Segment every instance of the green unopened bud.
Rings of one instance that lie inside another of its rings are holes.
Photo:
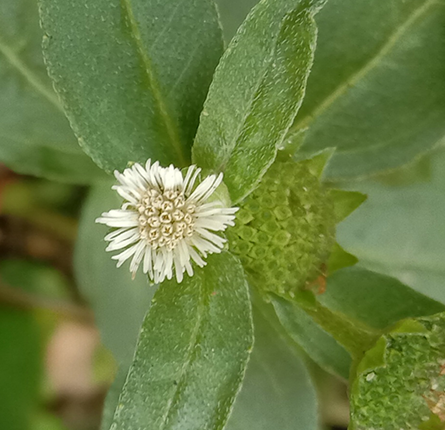
[[[236,226],[229,231],[230,249],[240,256],[244,266],[253,284],[263,292],[289,293],[305,287],[322,274],[322,267],[328,257],[334,241],[335,220],[332,203],[329,199],[318,178],[309,171],[308,162],[276,161],[267,172],[260,185],[242,204],[236,222]]]

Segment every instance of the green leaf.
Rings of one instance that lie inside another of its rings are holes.
[[[278,317],[286,332],[296,343],[300,345],[313,360],[321,367],[327,371],[342,377],[347,380],[349,376],[349,372],[351,364],[351,357],[344,347],[330,334],[318,325],[305,311],[295,304],[273,295],[271,299]]]
[[[352,358],[361,357],[366,350],[374,343],[380,334],[376,329],[357,319],[354,319],[343,313],[332,310],[325,306],[309,291],[301,291],[290,298],[286,298],[292,305],[300,307],[312,318],[315,323],[328,333],[351,354]],[[307,300],[311,295],[312,299]],[[294,312],[291,310],[290,315]]]
[[[0,263],[0,269],[1,279],[8,285],[14,285],[16,288],[21,289],[41,297],[69,299],[69,287],[68,280],[59,272],[53,267],[42,264],[35,261],[12,259],[4,259]]]
[[[303,298],[302,294],[294,298],[294,303],[271,295],[271,299],[279,319],[290,336],[322,367],[329,371],[345,376],[346,361],[343,347],[355,357],[360,357],[363,352],[373,344],[381,331],[403,318],[428,315],[445,310],[443,305],[416,292],[392,278],[355,267],[351,267],[337,271],[328,278],[326,292],[319,295],[311,301]],[[330,357],[337,357],[333,361]]]
[[[321,179],[324,174],[324,172],[332,157],[335,151],[335,148],[326,148],[313,156],[312,158],[306,159],[306,164],[313,175]],[[302,134],[302,141],[303,141],[306,133],[306,129],[302,130],[295,131],[294,135],[288,134],[288,139],[291,135],[295,140],[295,135]],[[298,162],[300,161],[296,156]]]
[[[403,321],[397,329],[382,337],[375,347],[367,353],[358,367],[357,376],[351,390],[351,430],[356,430],[376,428],[385,430],[414,429],[431,430],[441,428],[436,426],[443,420],[445,381],[443,358],[445,347],[445,314],[439,314],[431,317]]]
[[[104,343],[113,353],[119,364],[128,367],[131,363],[138,333],[145,314],[148,309],[155,289],[149,285],[146,277],[140,272],[132,282],[130,273],[125,267],[118,269],[110,254],[105,251],[106,245],[104,238],[108,230],[106,226],[97,224],[93,221],[103,212],[119,206],[121,202],[116,192],[111,189],[112,181],[107,181],[93,187],[83,209],[79,227],[78,240],[76,244],[74,264],[75,273],[79,288],[92,307]]]
[[[42,35],[40,28],[36,0],[18,0],[0,2],[0,100],[0,161],[19,173],[41,176],[51,179],[82,184],[87,184],[105,175],[81,150],[63,113],[61,106],[49,80],[43,61],[40,42]]]
[[[5,305],[0,305],[0,383],[2,388],[0,392],[0,428],[11,430],[30,430],[34,428],[33,424],[40,400],[40,390],[43,368],[43,334],[36,318],[31,312],[12,308]],[[40,290],[44,279],[52,282],[50,271],[52,269],[42,270],[37,277],[38,266],[28,262],[22,261],[3,260],[0,266],[0,276],[2,283],[11,288],[22,288],[28,291],[35,292]]]
[[[359,258],[360,266],[398,278],[404,283],[445,304],[445,267],[443,263],[445,258],[445,230],[442,215],[445,211],[445,152],[441,150],[434,153],[431,158],[431,181],[422,178],[420,182],[409,183],[405,181],[400,185],[391,185],[386,181],[364,181],[347,184],[348,188],[356,189],[368,195],[368,200],[344,222],[339,225],[337,230],[339,243]],[[410,176],[404,168],[402,176]],[[414,167],[413,177],[416,177],[416,167]],[[390,175],[394,184],[394,173]]]
[[[347,378],[347,371],[350,364],[345,349],[355,357],[359,357],[384,329],[404,318],[423,316],[443,311],[445,307],[441,304],[412,290],[395,279],[359,268],[349,267],[338,271],[328,277],[326,292],[317,296],[312,305],[310,301],[303,301],[296,296],[294,303],[271,295],[272,303],[282,324],[290,337],[294,339],[320,366],[329,371]]]
[[[313,17],[325,0],[313,1],[278,0],[262,2],[253,9],[226,51],[216,71],[202,115],[193,150],[193,161],[206,169],[225,172],[225,182],[235,203],[252,191],[274,159],[278,148],[281,144],[302,102],[308,75],[312,64],[317,32]]]
[[[383,329],[404,318],[425,316],[445,311],[445,306],[413,290],[396,279],[357,267],[350,267],[338,271],[328,278],[326,292],[318,296],[319,301],[333,311],[340,312],[351,318],[361,321],[374,328]]]
[[[246,283],[241,265],[230,253],[225,253],[209,256],[207,266],[179,284],[172,280],[162,284],[154,297],[152,306],[142,326],[135,357],[119,400],[112,426],[124,430],[140,428],[155,429],[223,429],[236,395],[240,388],[253,340],[250,302]]]
[[[128,360],[130,361],[121,364],[118,369],[114,380],[106,395],[102,416],[101,421],[100,430],[109,430],[112,423],[115,411],[118,405],[119,399],[120,394],[125,383],[128,372],[131,365],[132,360]],[[137,339],[136,337],[135,342],[136,344]]]
[[[191,143],[197,127],[199,114],[215,67],[222,53],[222,36],[214,3],[208,0],[172,1],[150,0],[98,0],[93,3],[86,0],[73,2],[69,0],[40,0],[42,25],[45,33],[43,46],[48,69],[80,144],[99,166],[108,171],[125,168],[128,162],[145,162],[149,157],[164,164],[173,163],[181,167],[189,164]]]
[[[84,185],[88,185],[102,179],[106,178],[106,174],[97,167],[89,157],[85,155],[79,147],[80,153],[78,153],[78,149],[74,147],[77,143],[73,135],[68,137],[66,141],[73,140],[73,151],[68,151],[47,147],[48,136],[39,137],[37,132],[31,136],[22,138],[31,140],[22,140],[18,137],[10,135],[9,132],[0,136],[0,158],[1,162],[14,171],[21,174],[31,175],[57,181]],[[48,123],[44,124],[43,120],[36,121],[30,119],[28,123],[35,122],[36,129],[42,134],[48,135],[44,128],[48,127]],[[24,116],[18,119],[21,125],[28,120],[24,118],[26,112],[20,111]]]
[[[235,403],[234,410],[225,429],[230,430],[245,430],[249,429],[262,430],[270,430],[274,428],[282,430],[294,430],[298,428],[309,430],[318,430],[318,424],[317,412],[318,412],[316,392],[301,356],[300,352],[283,340],[283,333],[279,333],[273,329],[269,322],[258,312],[254,312],[255,344],[248,366],[242,389]]]
[[[36,317],[32,312],[17,309],[1,304],[0,309],[0,387],[0,428],[11,430],[34,430],[34,423],[41,399],[41,387],[43,368],[43,342],[45,334]],[[31,262],[15,260],[3,260],[0,265],[0,281],[10,288],[20,288],[33,293],[48,293],[52,289],[59,289],[63,282],[54,270]]]
[[[298,129],[288,133],[282,143],[279,147],[279,151],[277,157],[283,156],[287,156],[294,157],[294,156],[300,148],[304,140],[305,134],[308,129]]]
[[[39,401],[40,381],[42,369],[41,344],[39,329],[32,314],[0,306],[0,364],[1,368],[0,377],[1,390],[0,391],[0,428],[11,430],[31,430],[31,422]]]
[[[66,428],[62,422],[60,418],[46,411],[41,411],[34,420],[32,430],[66,430]]]
[[[327,177],[331,179],[342,179],[362,176],[401,166],[420,154],[432,148],[443,139],[445,132],[445,80],[445,53],[442,30],[445,23],[445,3],[441,0],[374,0],[336,0],[328,3],[317,18],[319,36],[313,69],[308,82],[306,97],[293,128],[309,128],[302,150],[307,153],[313,153],[327,147],[337,146],[337,150],[327,170]]]
[[[327,263],[327,267],[328,275],[330,275],[336,271],[343,268],[355,265],[358,261],[357,257],[351,254],[346,251],[336,242],[333,246],[332,250]]]
[[[378,175],[375,175],[373,179],[377,180],[380,183],[390,186],[401,186],[410,185],[423,182],[431,182],[432,178],[431,159],[437,151],[432,151],[432,152],[415,160],[414,162],[395,170]],[[444,146],[442,144],[438,150]]]
[[[360,206],[367,199],[366,195],[359,192],[349,191],[337,189],[330,189],[328,192],[330,197],[334,204],[334,212],[337,222],[343,221],[346,218]]]

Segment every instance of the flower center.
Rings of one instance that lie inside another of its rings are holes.
[[[162,193],[154,189],[149,189],[136,207],[139,214],[139,229],[141,238],[145,240],[155,249],[164,247],[168,250],[174,249],[181,240],[187,237],[191,237],[194,233],[195,215],[195,205],[186,201],[183,192],[172,190],[167,190]]]

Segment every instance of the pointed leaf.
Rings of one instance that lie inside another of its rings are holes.
[[[349,371],[351,363],[351,357],[344,347],[337,342],[332,335],[328,333],[315,322],[305,311],[295,304],[273,295],[271,300],[278,317],[286,332],[296,343],[300,345],[313,360],[321,367],[327,371],[342,377],[347,380],[349,376]]]
[[[445,311],[445,306],[413,290],[396,279],[357,267],[350,267],[338,271],[328,278],[326,292],[318,297],[319,301],[330,309],[344,314],[352,318],[363,322],[374,328],[383,329],[404,318],[424,316]]]
[[[313,156],[307,160],[307,164],[312,174],[320,178],[322,177],[325,170],[335,152],[335,148],[326,148]],[[296,158],[298,159],[298,155]]]
[[[36,0],[18,0],[0,2],[0,161],[16,172],[81,184],[87,184],[105,175],[83,152],[77,142],[66,118],[46,72],[41,51],[41,41],[42,33],[40,28]]]
[[[330,197],[334,204],[334,211],[336,218],[337,222],[343,221],[346,218],[353,212],[367,199],[366,195],[359,192],[353,191],[349,191],[337,189],[330,189],[329,192]]]
[[[392,278],[358,268],[352,267],[337,271],[327,279],[326,292],[317,296],[317,305],[312,309],[302,301],[294,303],[271,295],[272,303],[282,324],[288,333],[320,366],[329,371],[346,377],[351,360],[344,349],[358,355],[364,346],[371,344],[382,330],[403,318],[430,315],[444,310],[443,305],[416,292]],[[363,330],[363,339],[359,338],[359,330]]]
[[[343,268],[355,265],[358,261],[357,257],[351,254],[346,251],[336,242],[333,247],[327,263],[328,275],[330,275],[336,271]]]
[[[50,75],[81,145],[97,164],[106,170],[124,169],[129,161],[144,162],[151,157],[165,164],[172,162],[180,167],[189,164],[191,142],[196,130],[199,113],[213,73],[222,51],[222,37],[214,3],[208,0],[172,1],[112,0],[81,1],[61,0],[40,0],[41,16],[44,33],[44,52]]]
[[[312,17],[325,1],[279,0],[261,2],[251,12],[226,51],[216,71],[202,115],[193,150],[193,161],[199,165],[213,171],[225,171],[225,180],[233,201],[237,202],[251,192],[273,160],[302,102],[307,79],[312,63],[316,39],[316,27]]]
[[[112,425],[121,430],[128,430],[137,428],[194,430],[199,429],[222,429],[227,421],[234,400],[240,388],[253,340],[250,302],[242,268],[238,260],[229,253],[225,252],[208,257],[208,266],[197,271],[193,277],[186,277],[181,284],[171,281],[163,282],[155,296],[151,309],[144,321],[139,338],[135,357],[122,392]]]
[[[445,23],[445,1],[437,0],[337,0],[328,3],[318,16],[319,38],[313,69],[308,82],[307,95],[295,124],[295,128],[309,128],[302,150],[308,153],[313,153],[327,147],[337,146],[337,150],[327,170],[327,178],[334,179],[360,177],[403,165],[438,144],[445,136],[445,80],[445,53],[442,30]]]
[[[278,155],[281,153],[293,157],[297,152],[301,146],[304,140],[305,134],[308,129],[300,129],[298,130],[294,130],[286,135],[286,136],[282,143],[278,148],[279,150]]]

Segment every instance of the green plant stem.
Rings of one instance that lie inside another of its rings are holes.
[[[366,351],[375,343],[382,333],[356,320],[354,320],[341,313],[333,311],[319,303],[316,297],[310,291],[302,291],[291,298],[292,302],[297,306],[304,310],[321,328],[327,332],[340,344],[349,352],[354,360],[361,358]],[[284,298],[289,301],[289,296]]]

